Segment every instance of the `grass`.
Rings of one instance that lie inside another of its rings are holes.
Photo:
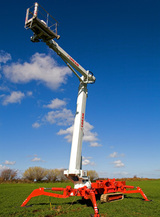
[[[33,198],[28,202],[27,207],[20,207],[22,203],[31,192],[35,189],[41,187],[51,188],[52,187],[65,187],[71,183],[42,183],[24,184],[0,184],[0,217],[20,217],[24,216],[29,217],[29,216],[42,217],[51,217],[55,216],[62,217],[87,217],[94,213],[92,205],[89,201],[87,203],[81,200],[81,197],[72,197],[65,199],[61,199],[43,196],[40,196]],[[140,194],[127,194],[124,200],[119,201],[110,203],[105,203],[101,204],[99,200],[97,202],[100,213],[102,217],[138,217],[156,217],[160,216],[160,180],[145,180],[141,181],[127,181],[127,185],[140,186],[148,198],[152,200],[151,202],[147,202],[143,200]]]

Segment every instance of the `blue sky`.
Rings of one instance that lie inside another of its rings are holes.
[[[86,69],[92,71],[96,79],[96,83],[88,86],[88,95],[85,119],[85,134],[82,148],[83,164],[83,170],[96,170],[100,177],[132,177],[136,175],[140,177],[160,178],[160,61],[160,2],[156,0],[138,0],[132,1],[122,0],[106,1],[102,0],[96,1],[51,0],[43,1],[37,2],[44,7],[49,13],[59,21],[59,33],[61,37],[58,44]],[[0,170],[5,168],[18,169],[21,174],[30,166],[40,166],[46,168],[68,168],[70,155],[72,127],[76,106],[77,94],[79,82],[76,76],[69,70],[61,59],[43,43],[31,43],[32,30],[24,30],[24,21],[27,8],[33,5],[33,1],[18,1],[1,1],[0,16],[1,21],[0,48]]]

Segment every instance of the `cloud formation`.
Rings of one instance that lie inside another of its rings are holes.
[[[16,161],[9,161],[7,160],[3,163],[6,165],[15,165],[16,163]]]
[[[34,128],[38,128],[42,125],[40,123],[36,122],[32,124],[32,127]]]
[[[61,84],[66,83],[67,77],[68,76],[72,74],[71,70],[67,67],[58,66],[58,64],[51,56],[44,54],[36,53],[30,58],[30,62],[26,62],[22,63],[19,62],[13,63],[10,65],[5,65],[3,68],[3,72],[6,78],[12,82],[15,83],[26,83],[34,80],[40,82],[44,83],[47,86],[52,89],[56,89],[60,87]],[[5,61],[5,58],[0,61]]]
[[[7,169],[9,169],[9,167],[5,166],[4,166],[0,164],[0,171]]]
[[[123,164],[121,160],[117,160],[113,162],[114,166],[114,167],[118,167],[118,168],[126,166],[124,164],[124,162]]]
[[[109,157],[111,158],[124,157],[126,155],[122,153],[123,154],[119,154],[118,152],[114,152],[110,154]]]
[[[5,105],[7,105],[13,103],[21,103],[21,101],[25,96],[25,94],[20,91],[14,91],[9,95],[4,95],[2,104]]]
[[[84,157],[83,155],[82,160],[82,165],[86,166],[89,165],[94,166],[96,164],[92,161],[90,161],[91,157]]]
[[[98,140],[98,134],[96,132],[92,132],[92,130],[94,127],[88,123],[89,122],[84,121],[84,132],[83,141],[85,142],[89,142],[91,147],[96,147],[103,146],[97,142]],[[65,140],[66,138],[68,142],[71,142],[72,141],[73,129],[73,125],[71,126],[64,130],[65,129],[61,129],[57,134],[58,135],[66,135],[65,138]]]
[[[118,152],[117,154],[117,152],[114,152],[110,154],[109,157],[113,158],[117,157]]]
[[[30,91],[29,90],[26,94],[20,91],[13,91],[9,94],[11,95],[4,95],[6,94],[0,95],[0,98],[2,98],[2,105],[6,105],[5,106],[9,104],[18,103],[20,104],[23,98],[24,99],[27,95],[28,97],[32,96],[32,92]]]
[[[57,98],[52,100],[51,101],[48,105],[44,105],[45,108],[56,109],[66,105],[66,101],[65,100],[61,100]]]
[[[2,50],[0,50],[0,64],[3,63],[5,63],[9,60],[11,60],[11,55],[8,53]]]
[[[34,159],[31,159],[32,162],[46,162],[40,158],[36,157],[32,158]]]
[[[67,142],[71,143],[72,139],[73,131],[73,125],[71,126],[64,130],[65,129],[60,129],[58,133],[56,134],[59,135],[67,135],[64,137],[67,141]]]
[[[98,147],[103,146],[97,142],[90,142],[90,147]]]
[[[49,112],[45,115],[44,120],[45,121],[51,124],[57,123],[55,124],[63,126],[71,125],[72,124],[74,119],[74,115],[73,115],[71,110],[65,108],[61,110],[58,110],[54,111],[54,110]]]
[[[96,132],[92,132],[92,131],[94,127],[89,123],[85,121],[84,122],[84,132],[83,141],[88,142],[90,142],[90,146],[93,147],[101,146],[98,142],[97,144],[98,138],[98,134]]]
[[[52,109],[52,110],[46,113],[41,120],[37,121],[34,123],[32,125],[33,128],[38,128],[42,125],[49,123],[50,124],[55,124],[59,126],[69,126],[65,129],[60,129],[57,133],[57,135],[62,135],[66,136],[64,138],[70,143],[72,140],[73,130],[74,116],[71,110],[66,108],[66,104],[67,104],[65,100],[61,100],[57,98],[52,100],[51,101],[49,104],[43,106],[44,108],[48,108]],[[90,143],[90,147],[97,147],[102,146],[102,145],[98,143],[98,135],[97,133],[92,131],[94,128],[89,122],[84,121],[84,133],[83,140],[84,142],[88,142]]]

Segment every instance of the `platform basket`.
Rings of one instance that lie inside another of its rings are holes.
[[[58,21],[51,16],[44,8],[37,3],[35,3],[32,7],[28,8],[26,12],[25,27],[26,29],[30,29],[33,31],[37,41],[39,40],[48,41],[55,38],[57,39],[61,38],[60,37],[57,32],[58,25]]]

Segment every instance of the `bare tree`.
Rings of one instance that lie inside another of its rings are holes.
[[[3,181],[6,181],[11,180],[11,181],[15,179],[17,176],[17,170],[8,169],[4,169],[1,173],[1,175],[0,176]]]
[[[30,181],[34,181],[35,177],[34,175],[34,171],[33,167],[30,167],[26,170],[25,171],[23,174],[23,178],[29,180]]]
[[[91,182],[99,178],[98,173],[94,170],[91,170],[87,171],[88,175],[90,178]]]
[[[57,178],[58,170],[59,169],[49,169],[48,168],[46,177],[47,181],[51,182],[55,182]]]
[[[64,174],[64,169],[61,169],[57,170],[57,179],[55,180],[59,181],[63,182],[61,181],[66,181],[67,179],[65,175]]]
[[[45,177],[47,173],[47,170],[43,168],[39,167],[34,167],[35,177],[36,181],[42,181]]]
[[[23,178],[31,181],[37,180],[35,181],[42,181],[45,177],[47,173],[47,170],[43,168],[39,167],[29,167],[23,174]]]

